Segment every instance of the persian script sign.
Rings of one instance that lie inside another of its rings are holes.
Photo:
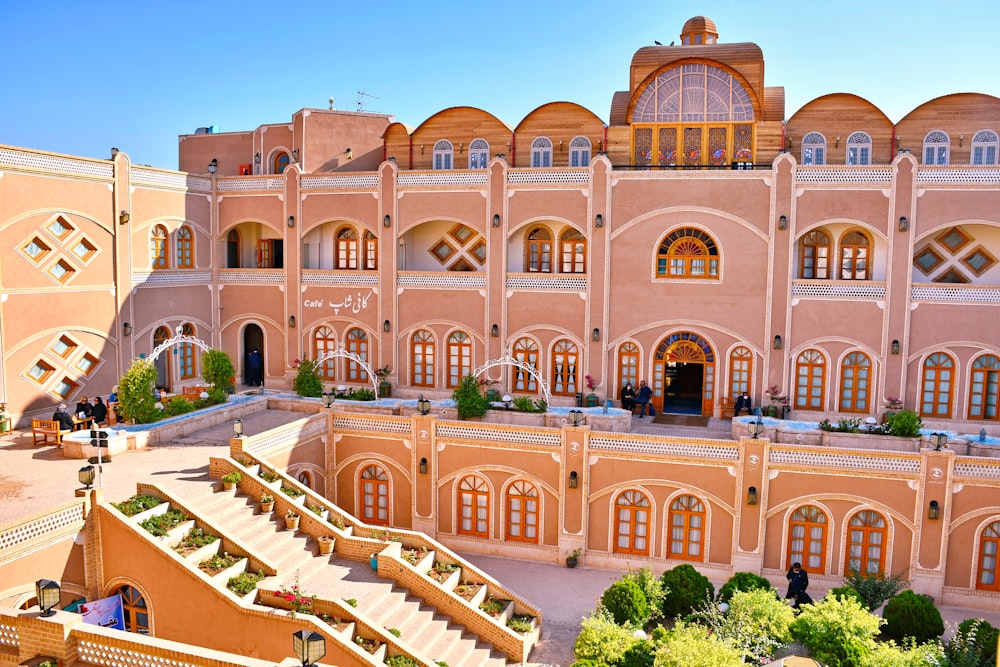
[[[335,315],[338,315],[341,309],[357,314],[361,311],[367,309],[369,298],[373,295],[373,290],[369,290],[367,294],[363,295],[360,291],[355,295],[348,294],[341,302],[330,301],[322,299],[314,300],[306,300],[302,303],[305,308],[324,308],[332,310]]]

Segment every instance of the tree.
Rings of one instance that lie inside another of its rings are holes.
[[[857,592],[870,611],[874,611],[908,585],[898,574],[888,577],[881,573],[874,574],[864,573],[853,570],[845,579],[845,584]]]
[[[489,407],[490,403],[480,390],[480,384],[472,374],[463,377],[459,385],[453,392],[453,398],[456,404],[458,419],[466,419],[470,417],[477,417],[485,415]]]
[[[589,660],[596,664],[617,665],[623,660],[626,652],[640,640],[634,636],[634,628],[616,624],[610,613],[600,606],[589,615],[583,619],[581,632],[577,638],[574,648],[574,654],[578,661]]]
[[[774,655],[777,649],[789,642],[791,638],[791,626],[795,619],[795,611],[778,597],[776,591],[770,588],[756,588],[751,590],[734,592],[730,600],[728,611],[720,616],[720,621],[715,630],[717,635],[739,650],[753,663],[761,664],[770,660]]]
[[[303,359],[297,363],[297,374],[293,381],[293,388],[298,395],[305,397],[318,397],[322,395],[323,391],[322,383],[317,373],[317,365],[315,361],[307,359]]]
[[[649,618],[649,609],[646,597],[639,585],[633,580],[626,578],[622,578],[612,584],[602,595],[601,602],[606,609],[610,612],[617,624],[621,625],[629,623],[641,628]]]
[[[663,608],[663,616],[668,619],[679,615],[683,616],[690,613],[694,609],[714,597],[714,587],[708,579],[689,564],[683,564],[663,573],[660,580],[665,593]]]
[[[864,608],[861,602],[850,598],[826,595],[821,601],[803,606],[799,615],[791,626],[792,636],[808,648],[814,658],[830,667],[860,667],[875,648],[875,638],[883,621]]]
[[[157,412],[154,388],[157,372],[152,360],[147,358],[140,358],[134,360],[126,373],[119,381],[118,402],[118,409],[123,418],[139,424],[155,421]]]
[[[885,634],[898,641],[908,637],[920,643],[940,637],[944,631],[943,618],[929,597],[906,590],[890,600],[883,611],[883,617],[886,621]]]
[[[202,376],[206,383],[212,386],[207,391],[214,402],[224,402],[229,389],[234,381],[235,369],[232,361],[226,352],[212,349],[203,353],[201,358],[202,364]]]

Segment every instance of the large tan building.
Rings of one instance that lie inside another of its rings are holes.
[[[447,398],[462,376],[500,357],[535,367],[537,376],[506,364],[487,371],[503,391],[573,406],[581,393],[616,399],[623,383],[650,382],[655,410],[723,417],[733,397],[745,390],[761,405],[769,394],[786,395],[795,419],[878,417],[901,402],[936,430],[999,435],[1000,339],[995,323],[1000,299],[1000,98],[965,92],[928,101],[895,123],[869,101],[845,93],[820,97],[786,117],[783,87],[765,86],[764,55],[756,44],[722,44],[713,21],[699,16],[685,23],[678,46],[643,47],[632,57],[628,90],[612,94],[608,123],[569,101],[543,104],[513,126],[475,107],[446,108],[412,129],[383,115],[308,108],[252,131],[181,136],[179,173],[131,164],[124,152],[98,161],[9,147],[0,149],[0,388],[17,422],[51,413],[54,402],[108,392],[129,362],[181,331],[231,353],[245,377],[250,350],[263,353],[265,386],[289,387],[297,359],[326,356],[321,371],[327,384],[360,386],[370,380],[348,352],[385,368],[395,396]],[[379,424],[373,440],[349,421],[330,426],[341,452],[308,460],[317,487],[344,507],[364,513],[357,489],[367,461],[393,490],[391,524],[418,528],[465,550],[501,551],[510,529],[499,500],[520,479],[537,491],[546,510],[534,544],[511,547],[520,558],[558,559],[566,547],[581,546],[599,563],[613,565],[629,558],[696,561],[719,575],[746,568],[778,576],[793,556],[813,554],[819,576],[841,577],[855,551],[888,539],[872,568],[913,573],[925,590],[984,605],[996,600],[1000,514],[996,465],[978,457],[958,466],[954,453],[864,456],[810,453],[804,444],[774,451],[758,443],[678,447],[633,436],[560,436],[476,437],[474,451],[441,462],[428,440],[371,453],[402,426]],[[171,390],[199,381],[196,347],[183,343],[157,359],[160,382]],[[478,493],[494,510],[482,528],[464,532],[455,512]],[[582,477],[581,497],[564,507],[569,462]],[[745,508],[746,486],[761,490],[779,479],[756,508]],[[927,485],[941,509],[946,520],[927,523]],[[406,477],[430,458],[430,477]],[[491,472],[474,479],[485,449]],[[667,536],[680,520],[680,551]],[[791,535],[822,535],[792,548]],[[888,481],[875,489],[861,472]]]

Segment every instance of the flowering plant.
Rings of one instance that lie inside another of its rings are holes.
[[[499,383],[499,380],[495,380],[487,376],[479,378],[478,382],[481,387],[487,386],[491,386]]]
[[[768,398],[773,404],[786,405],[788,404],[788,397],[782,393],[780,388],[776,385],[773,385],[764,392]]]
[[[2,413],[6,412],[6,410],[7,406],[5,402],[0,402],[0,413]]]
[[[298,578],[296,575],[296,583],[289,587],[281,587],[275,594],[275,596],[284,600],[289,603],[293,611],[306,614],[314,614],[313,607],[316,597],[304,594],[301,589],[298,583]]]
[[[593,391],[596,387],[593,378],[589,374],[585,376],[585,380],[588,390]]]
[[[886,408],[894,410],[901,409],[903,406],[903,401],[901,398],[891,397],[886,397]]]
[[[386,377],[387,377],[391,374],[391,370],[388,364],[384,366],[373,371],[380,382],[384,381]]]

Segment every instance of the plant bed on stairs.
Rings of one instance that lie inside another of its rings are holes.
[[[427,572],[427,576],[431,578],[440,584],[445,584],[455,573],[460,571],[461,567],[456,564],[436,562],[432,568]]]
[[[454,588],[453,592],[459,597],[471,603],[473,603],[479,593],[484,587],[485,585],[466,582],[463,582]]]
[[[226,552],[216,554],[210,558],[199,563],[198,568],[210,576],[214,576],[234,566],[246,557],[238,556],[230,554]]]
[[[258,583],[264,579],[266,575],[262,570],[257,572],[244,572],[230,578],[227,583],[227,588],[238,596],[244,596],[256,589]]]
[[[187,556],[207,545],[213,544],[219,539],[217,536],[205,533],[203,529],[195,527],[189,530],[188,533],[172,548],[181,556]]]
[[[191,519],[182,511],[175,509],[171,509],[159,515],[152,516],[140,522],[140,526],[154,536],[163,537],[167,536],[168,532],[183,523]]]

